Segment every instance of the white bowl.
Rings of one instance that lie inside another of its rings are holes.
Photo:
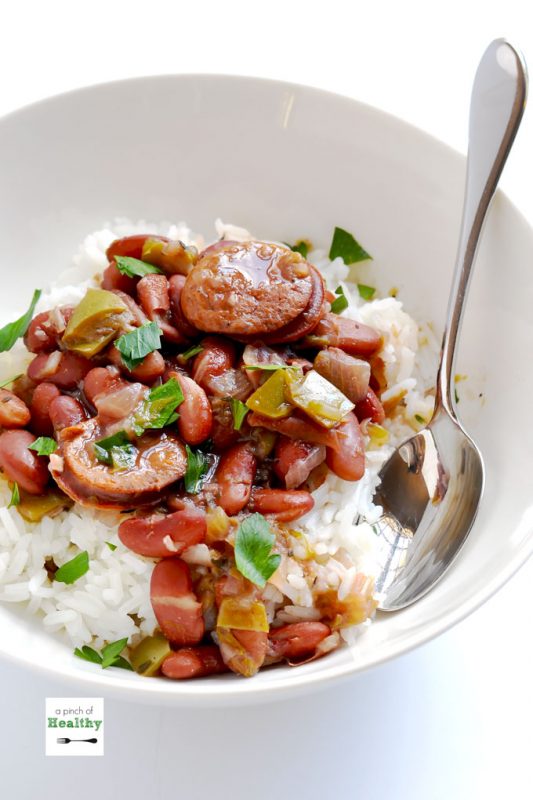
[[[0,121],[0,166],[2,269],[1,311],[22,308],[33,290],[65,268],[82,237],[118,216],[150,220],[186,220],[194,230],[212,235],[216,216],[251,229],[258,237],[289,241],[306,236],[327,247],[335,224],[353,232],[374,257],[370,275],[382,287],[397,286],[407,309],[421,320],[431,320],[440,334],[453,267],[463,193],[465,159],[428,136],[398,120],[348,99],[299,86],[242,78],[198,76],[169,76],[107,84],[60,96],[19,111]],[[437,587],[415,605],[399,613],[379,616],[352,651],[347,646],[323,659],[299,668],[277,667],[248,680],[226,676],[186,682],[142,678],[119,670],[104,671],[74,658],[70,647],[43,631],[40,621],[11,606],[0,606],[0,654],[76,682],[80,693],[120,693],[136,701],[184,704],[228,704],[272,699],[315,687],[390,659],[438,635],[479,606],[523,564],[533,549],[532,526],[533,428],[527,411],[533,392],[533,373],[530,368],[533,327],[533,233],[507,198],[499,193],[491,211],[475,271],[461,342],[457,371],[469,377],[460,387],[460,418],[482,450],[487,470],[486,491],[477,521],[459,558]]]

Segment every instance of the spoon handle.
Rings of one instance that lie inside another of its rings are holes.
[[[471,96],[467,171],[463,215],[454,275],[441,351],[441,356],[437,380],[435,414],[442,407],[455,418],[452,396],[456,344],[472,268],[482,228],[489,206],[521,120],[525,106],[527,90],[527,70],[522,55],[503,39],[496,39],[488,46],[477,69]]]

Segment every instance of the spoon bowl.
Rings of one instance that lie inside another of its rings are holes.
[[[527,92],[527,71],[522,57],[507,41],[499,39],[492,42],[484,53],[475,76],[471,99],[467,175],[461,231],[436,384],[435,410],[430,425],[398,447],[382,468],[375,502],[382,506],[383,512],[374,529],[378,535],[379,565],[376,587],[381,597],[379,607],[381,611],[394,611],[410,605],[430,590],[453,562],[472,528],[482,496],[484,481],[483,461],[479,450],[457,419],[453,396],[455,351],[471,274],[484,222],[501,173],[522,118]]]

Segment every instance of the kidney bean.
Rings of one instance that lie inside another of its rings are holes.
[[[37,355],[29,365],[27,371],[28,377],[38,383],[45,381],[67,390],[76,388],[92,368],[92,363],[88,360],[70,352],[63,352],[55,351],[49,354],[45,353]]]
[[[309,512],[314,507],[314,500],[309,492],[301,490],[266,489],[257,488],[252,491],[249,507],[252,511],[261,513],[269,516],[280,522],[289,522],[297,519]]]
[[[176,274],[169,277],[169,294],[171,315],[171,319],[176,328],[188,339],[194,338],[200,334],[186,319],[181,308],[181,295],[186,279],[185,275]]]
[[[210,397],[210,403],[212,411],[213,421],[213,426],[211,434],[212,441],[215,448],[220,451],[227,449],[238,441],[240,437],[240,433],[234,429],[234,422],[230,404],[226,398]]]
[[[267,652],[268,640],[268,633],[261,631],[217,628],[217,633],[221,655],[225,663],[233,672],[248,677],[254,676],[263,664]]]
[[[308,338],[309,345],[323,347],[336,347],[354,356],[370,356],[381,347],[382,339],[379,333],[370,327],[349,318],[339,316],[338,314],[326,313]]]
[[[203,638],[205,628],[202,613],[202,607],[193,592],[191,576],[187,564],[178,557],[164,559],[156,564],[152,573],[150,588],[151,603],[159,625],[164,636],[171,642],[178,645],[195,645]]]
[[[113,367],[95,367],[89,371],[85,377],[83,384],[83,392],[86,398],[91,405],[95,406],[95,400],[101,395],[110,393],[115,391],[126,383],[119,375],[117,370]]]
[[[212,336],[208,336],[203,339],[200,344],[204,350],[194,358],[192,369],[192,377],[201,387],[209,393],[214,393],[211,386],[211,379],[219,376],[234,366],[235,360],[235,346],[229,341],[220,337]]]
[[[69,396],[60,396],[52,400],[49,409],[49,414],[54,430],[56,433],[66,428],[74,426],[87,419],[85,410],[79,401]]]
[[[218,648],[214,645],[208,645],[191,648],[183,648],[168,655],[163,662],[161,669],[165,676],[172,679],[186,679],[205,676],[227,672],[228,668],[224,662]]]
[[[24,344],[30,352],[37,353],[51,352],[57,348],[58,343],[73,312],[74,308],[71,306],[64,306],[51,311],[47,311],[37,314],[30,323],[24,337]]]
[[[354,410],[356,417],[360,422],[366,419],[371,419],[372,422],[380,424],[385,420],[385,413],[383,405],[373,390],[369,388],[365,398],[357,403]]]
[[[102,279],[102,288],[109,291],[119,291],[128,295],[134,294],[139,278],[133,278],[120,272],[116,266],[116,262],[112,260],[103,272]]]
[[[365,468],[364,440],[355,414],[351,411],[336,429],[338,436],[338,445],[337,450],[327,446],[326,455],[326,463],[331,470],[342,479],[350,481],[357,481],[363,476]]]
[[[178,372],[170,371],[167,378],[173,378],[178,381],[184,396],[184,400],[179,407],[179,418],[176,424],[181,437],[188,445],[195,445],[204,441],[210,436],[213,425],[213,417],[210,403],[204,390],[189,376]]]
[[[238,443],[222,455],[215,477],[216,482],[219,488],[219,498],[218,503],[229,516],[234,516],[246,506],[249,500],[256,469],[256,460],[250,445],[246,443]]]
[[[159,326],[165,339],[173,344],[184,344],[188,340],[170,323],[170,307],[169,282],[165,275],[157,274],[149,274],[142,278],[137,285],[137,295],[142,308],[150,320],[156,322]]]
[[[143,248],[144,244],[148,238],[155,238],[169,241],[164,237],[159,237],[152,234],[134,234],[114,240],[106,251],[106,256],[111,261],[116,255],[135,258],[141,260]]]
[[[12,392],[4,388],[0,388],[0,427],[7,428],[19,428],[24,427],[30,422],[30,412],[26,404]]]
[[[126,377],[130,377],[145,384],[151,384],[164,374],[166,368],[164,358],[158,350],[148,354],[138,366],[131,370],[125,365],[118,349],[113,344],[107,351],[106,355],[114,366],[116,366]]]
[[[60,391],[55,384],[44,382],[36,386],[33,395],[32,401],[30,406],[31,416],[31,427],[33,432],[39,436],[52,436],[54,431],[53,425],[50,416],[50,406],[53,400],[60,396]]]
[[[206,531],[206,512],[193,506],[187,506],[182,510],[167,515],[155,514],[145,517],[133,517],[122,522],[118,531],[119,538],[126,547],[143,556],[159,558],[179,555],[182,551],[191,546],[205,541]]]
[[[38,495],[43,493],[49,476],[46,459],[37,455],[34,451],[27,449],[36,440],[35,436],[26,430],[10,430],[0,434],[0,466],[9,479],[16,482],[19,486],[30,494]]]
[[[301,622],[288,624],[270,631],[267,651],[269,658],[286,658],[291,661],[303,659],[312,656],[318,646],[332,632],[325,623],[314,621]]]
[[[312,470],[325,460],[326,452],[324,446],[296,440],[292,440],[281,435],[276,442],[275,450],[274,473],[284,482],[287,489],[295,489],[307,480]]]

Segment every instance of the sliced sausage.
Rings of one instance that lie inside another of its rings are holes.
[[[246,506],[249,500],[256,469],[256,460],[251,447],[248,443],[238,443],[222,455],[215,477],[219,490],[219,498],[218,503],[229,516],[234,516]]]
[[[182,646],[187,645],[195,645],[202,639],[205,629],[201,605],[193,592],[192,582],[188,566],[184,561],[176,557],[162,560],[155,565],[152,574],[150,588],[150,596],[153,609],[159,625],[163,634],[171,643]]]
[[[281,328],[289,323],[305,310],[309,303],[313,288],[310,267],[300,254],[278,245],[264,242],[251,241],[237,244],[231,242],[200,254],[198,261],[188,275],[181,296],[181,306],[186,319],[195,327],[204,331],[235,336],[249,336],[262,334]]]
[[[94,450],[94,443],[105,436],[96,419],[90,419],[76,426],[65,429],[59,436],[59,448],[56,454],[61,457],[59,466],[53,468],[52,474],[61,489],[73,499],[83,505],[104,508],[132,509],[157,501],[167,487],[181,478],[185,473],[187,460],[184,446],[172,432],[148,432],[135,441],[135,464],[129,469],[113,469],[97,460]]]
[[[309,265],[312,283],[312,292],[307,306],[302,313],[293,320],[272,333],[265,334],[262,338],[265,343],[285,343],[294,342],[306,335],[311,333],[315,329],[324,313],[324,304],[325,286],[324,281],[318,270]]]
[[[31,416],[30,411],[25,403],[16,395],[12,392],[4,388],[0,388],[0,427],[9,429],[25,427],[29,423]]]
[[[28,448],[37,440],[34,435],[24,430],[10,430],[0,434],[0,466],[9,479],[17,483],[20,488],[31,494],[37,495],[42,494],[49,478],[47,460]]]
[[[122,522],[118,531],[119,538],[126,547],[143,556],[158,558],[179,555],[182,551],[191,546],[205,541],[206,531],[206,516],[205,511],[190,505],[181,510],[168,515],[154,514],[144,517],[133,517]]]

